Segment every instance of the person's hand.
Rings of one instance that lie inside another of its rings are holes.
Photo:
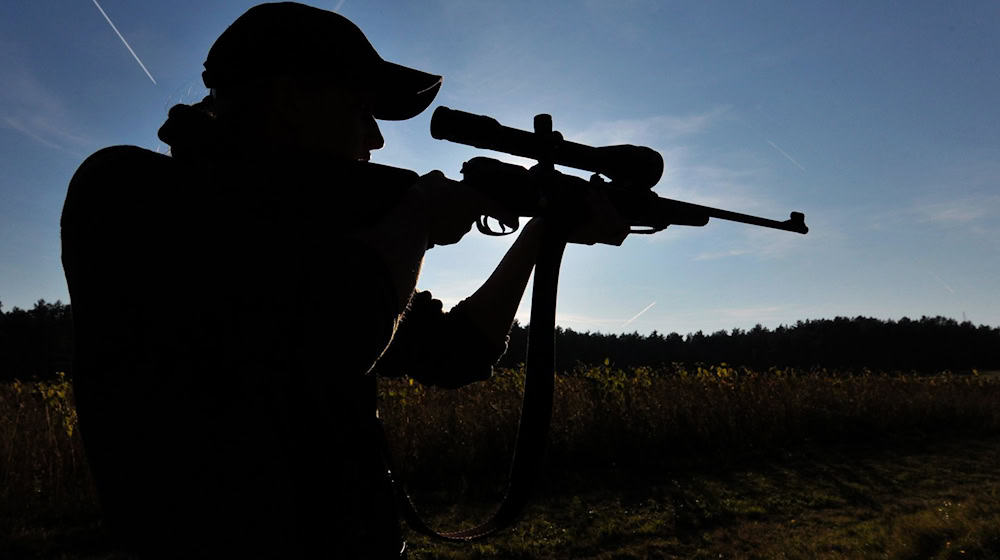
[[[503,216],[505,212],[489,199],[474,189],[445,177],[441,171],[434,170],[420,177],[413,188],[422,196],[427,222],[429,243],[436,245],[447,245],[456,243],[467,233],[480,216],[485,215]]]
[[[568,242],[589,245],[597,243],[620,246],[629,233],[629,226],[624,220],[613,205],[604,190],[596,188],[590,188],[585,195],[582,219],[569,231]]]
[[[478,194],[454,181],[447,178],[442,172],[435,170],[420,177],[414,187],[423,199],[429,243],[436,245],[448,245],[458,242],[470,229],[482,212],[483,202]]]

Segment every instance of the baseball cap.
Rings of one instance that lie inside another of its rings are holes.
[[[203,81],[208,88],[220,88],[250,84],[262,78],[276,76],[298,76],[353,85],[370,95],[373,117],[383,120],[403,120],[416,116],[430,105],[442,83],[443,77],[386,61],[381,58],[363,33],[354,23],[337,13],[293,2],[265,3],[251,8],[232,23],[213,44],[204,63]]]

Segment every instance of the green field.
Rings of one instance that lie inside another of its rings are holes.
[[[893,373],[768,370],[757,372],[723,366],[620,371],[605,364],[558,377],[548,469],[537,499],[518,526],[482,543],[457,545],[432,543],[412,532],[408,538],[414,558],[1000,558],[1000,379],[988,374],[921,376]],[[0,385],[0,558],[112,558],[81,451],[68,382]],[[381,384],[381,408],[398,462],[418,501],[445,528],[468,524],[487,512],[499,494],[514,432],[522,377],[515,371],[504,371],[482,386],[452,392],[427,390],[399,379]]]

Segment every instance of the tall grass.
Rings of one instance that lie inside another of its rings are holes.
[[[548,462],[560,466],[674,466],[718,464],[805,443],[837,443],[870,442],[896,436],[977,435],[1000,432],[1000,380],[978,374],[921,376],[911,374],[778,369],[755,371],[725,365],[620,370],[606,364],[581,368],[557,378]],[[496,470],[512,449],[523,384],[523,370],[502,370],[487,383],[454,391],[429,390],[399,379],[382,382],[380,408],[401,467],[418,475],[475,469]]]
[[[589,467],[655,468],[697,466],[697,472],[756,454],[769,454],[804,443],[887,442],[889,437],[936,437],[1000,433],[1000,377],[944,374],[931,377],[894,373],[782,370],[754,371],[722,365],[620,370],[605,363],[558,376],[548,463],[565,474]],[[61,377],[55,381],[0,384],[0,557],[112,558],[111,549],[99,530],[97,500],[84,458],[70,383]],[[418,486],[458,488],[467,504],[490,504],[504,479],[516,429],[524,377],[522,369],[501,370],[488,382],[456,391],[430,390],[404,379],[380,381],[380,406],[396,461],[406,478]],[[998,539],[995,490],[990,496],[904,515],[880,529],[873,542],[891,558],[933,558],[995,557]],[[648,537],[649,547],[675,541],[662,516],[640,509],[624,515],[619,533],[600,534],[580,546],[600,548],[614,539]],[[526,525],[520,556],[528,557],[554,544],[543,530],[550,523],[541,517]],[[461,558],[478,549],[485,558],[505,555],[484,553],[494,544],[484,543],[457,551],[434,549]],[[601,517],[580,502],[581,531]],[[761,557],[786,557],[787,541],[776,537],[775,552]],[[850,545],[849,528],[834,532],[837,547]],[[560,533],[569,547],[580,535]],[[583,477],[598,487],[602,481]],[[461,507],[465,513],[475,513],[475,508]],[[562,557],[563,549],[547,556]]]
[[[986,376],[945,374],[931,377],[886,373],[782,370],[753,371],[724,365],[620,370],[603,363],[558,376],[548,461],[558,467],[613,466],[650,467],[723,464],[750,454],[768,453],[804,442],[857,442],[901,435],[965,434],[974,435],[1000,433],[1000,379]],[[498,484],[503,479],[516,432],[524,370],[500,370],[490,381],[456,391],[430,390],[404,379],[380,381],[380,408],[397,464],[407,477],[433,482],[469,473],[493,473]],[[48,510],[95,506],[96,499],[80,440],[70,382],[61,376],[57,381],[0,383],[0,517],[11,518]]]
[[[73,404],[71,383],[60,373],[57,380],[49,382],[13,382],[0,385],[0,518],[19,518],[53,511],[66,512],[81,507],[92,508],[96,498],[90,478],[77,425],[76,409]]]

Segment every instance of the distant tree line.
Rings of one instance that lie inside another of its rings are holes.
[[[25,379],[46,379],[54,377],[57,372],[71,373],[73,345],[72,323],[70,306],[57,301],[52,304],[40,299],[31,310],[26,310],[15,307],[9,311],[4,310],[0,303],[0,382],[16,378]]]
[[[558,371],[568,371],[578,364],[595,364],[607,360],[616,367],[657,366],[678,363],[726,364],[762,369],[773,366],[804,368],[895,370],[931,373],[944,371],[993,370],[1000,369],[1000,328],[976,325],[942,317],[903,318],[897,321],[860,317],[802,321],[770,330],[760,325],[748,330],[718,331],[707,335],[700,331],[683,336],[676,333],[665,335],[655,331],[648,335],[592,333],[556,328],[556,366]],[[528,328],[516,324],[512,330],[507,354],[501,360],[501,366],[511,366],[524,361]]]
[[[558,328],[556,334],[557,370],[569,371],[579,364],[593,364],[608,361],[617,367],[656,366],[678,363],[728,364],[763,369],[772,366],[806,368],[897,370],[931,373],[942,371],[1000,370],[1000,328],[975,325],[942,317],[927,317],[889,321],[863,317],[839,318],[804,321],[770,330],[759,325],[749,330],[720,331],[706,335],[700,331],[692,334],[604,334]],[[57,301],[53,303],[40,300],[30,309],[13,308],[7,312],[0,303],[0,380],[52,378],[58,371],[72,375],[73,332],[71,306]],[[508,351],[499,364],[511,368],[524,361],[528,328],[516,323],[512,329]]]

